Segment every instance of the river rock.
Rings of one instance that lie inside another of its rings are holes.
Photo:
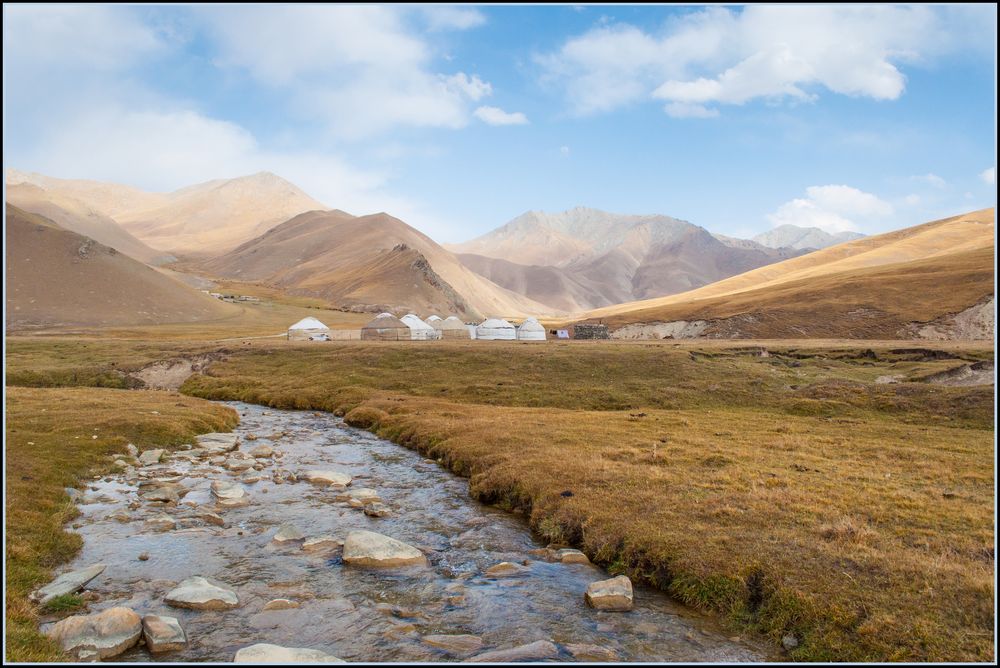
[[[71,616],[58,622],[46,632],[46,635],[56,641],[65,652],[80,659],[95,658],[101,659],[117,656],[137,644],[142,631],[141,617],[132,610],[124,607],[115,607],[96,614]]]
[[[590,583],[584,596],[587,604],[596,609],[611,611],[627,611],[633,608],[633,593],[631,581],[627,576],[623,575],[606,580]]]
[[[144,500],[148,502],[173,503],[177,503],[180,499],[187,491],[184,487],[175,483],[166,483],[151,481],[140,485],[139,495]]]
[[[96,564],[85,568],[69,572],[59,576],[54,581],[31,594],[30,599],[43,605],[56,597],[71,594],[82,589],[91,581],[101,574],[106,568],[106,564]]]
[[[440,649],[453,654],[468,654],[480,650],[484,644],[482,639],[478,636],[462,634],[455,635],[429,635],[425,636],[421,639],[424,644]]]
[[[275,599],[267,602],[262,608],[263,611],[275,611],[298,608],[301,607],[299,603],[295,601],[281,598],[282,599]]]
[[[248,484],[253,484],[261,481],[262,480],[266,479],[266,476],[262,474],[255,470],[249,470],[244,473],[241,477],[241,482]]]
[[[210,433],[197,436],[195,441],[199,447],[206,450],[218,453],[231,451],[237,448],[239,444],[239,438],[237,434],[231,433]]]
[[[139,463],[144,466],[147,466],[159,463],[165,452],[165,449],[153,449],[142,452],[138,459]]]
[[[251,455],[256,458],[269,458],[273,456],[273,449],[269,446],[265,444],[257,446],[250,451]]]
[[[139,454],[138,448],[134,444],[130,443],[126,445],[126,451],[131,458],[137,458]]]
[[[564,564],[577,563],[589,564],[590,562],[589,558],[580,550],[569,548],[565,548],[556,551],[555,555],[558,561]]]
[[[225,519],[221,516],[215,513],[208,511],[203,511],[197,515],[198,517],[207,523],[217,526],[224,527],[225,525]]]
[[[293,525],[287,523],[281,525],[272,539],[274,542],[281,543],[291,542],[303,540],[305,537],[301,531]]]
[[[142,631],[147,649],[152,653],[157,653],[180,650],[185,648],[187,644],[187,638],[178,620],[173,617],[154,615],[150,614],[142,617]]]
[[[130,464],[123,459],[116,459],[111,464],[112,468],[118,471],[122,471],[128,468]]]
[[[346,564],[351,564],[366,567],[392,567],[417,565],[426,566],[428,562],[424,554],[414,547],[395,539],[374,532],[363,530],[350,531],[345,541],[342,560]]]
[[[789,634],[782,637],[782,643],[783,646],[786,651],[790,651],[798,647],[799,643],[797,638],[793,634]]]
[[[247,496],[246,490],[238,484],[226,481],[217,480],[212,482],[210,487],[213,495],[219,499],[241,499]]]
[[[72,502],[76,502],[82,499],[84,495],[80,490],[73,488],[67,487],[63,489]]]
[[[352,480],[351,476],[342,472],[331,470],[314,470],[303,473],[300,477],[314,484],[327,485],[341,487],[346,487],[350,485]]]
[[[586,662],[619,662],[620,658],[617,652],[612,649],[590,644],[580,644],[570,643],[563,646],[577,661]]]
[[[202,610],[218,610],[235,608],[240,604],[237,595],[230,589],[212,584],[205,578],[197,576],[187,578],[165,596],[165,602],[174,607]]]
[[[492,578],[501,577],[506,577],[519,575],[524,573],[526,569],[519,565],[509,562],[502,562],[489,568],[485,571],[485,575]]]
[[[302,546],[303,551],[320,551],[336,549],[344,545],[342,541],[330,535],[323,535],[316,537],[307,539]]]
[[[336,501],[349,501],[355,499],[364,503],[380,501],[377,490],[370,488],[353,488],[342,493],[338,494],[335,498]]]
[[[467,660],[471,662],[492,662],[497,663],[523,661],[538,661],[556,658],[559,653],[558,647],[550,641],[541,640],[529,644],[508,649],[490,651],[475,656]]]
[[[372,517],[383,517],[391,515],[391,509],[386,504],[379,502],[376,502],[363,505],[363,511],[365,515]]]
[[[229,458],[223,465],[228,471],[238,472],[245,471],[253,468],[255,461],[251,459]]]
[[[243,648],[237,651],[233,662],[240,663],[345,663],[341,659],[318,650],[305,648],[288,648],[270,644],[260,643]]]
[[[146,520],[146,525],[155,530],[162,531],[168,531],[176,528],[176,521],[168,515],[164,513],[161,513]]]

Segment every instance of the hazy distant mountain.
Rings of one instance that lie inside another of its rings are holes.
[[[295,185],[269,172],[264,172],[232,179],[219,179],[183,188],[170,193],[148,193],[129,186],[85,180],[61,179],[8,169],[6,176],[7,184],[30,183],[52,192],[78,200],[95,211],[113,219],[142,242],[158,250],[178,253],[208,255],[227,251],[302,212],[329,208],[310,197]]]
[[[49,219],[6,204],[6,248],[7,272],[6,316],[8,331],[55,326],[96,326],[150,324],[199,321],[231,317],[239,312],[239,307],[218,301],[114,249],[85,236],[65,229]]]
[[[702,227],[664,215],[622,215],[581,207],[558,213],[529,211],[487,234],[468,242],[448,246],[472,269],[500,285],[556,308],[586,309],[629,301],[673,294],[694,288],[799,254],[789,249],[772,249],[750,242],[740,245],[723,243]],[[487,257],[504,262],[488,262]]]
[[[802,227],[786,224],[774,228],[767,232],[755,236],[753,240],[764,246],[771,248],[820,249],[861,238],[866,235],[853,232],[841,232],[833,235],[815,227]]]
[[[226,254],[201,263],[201,267],[213,276],[263,283],[297,294],[320,297],[338,307],[375,311],[410,310],[424,316],[432,312],[443,314],[455,313],[475,317],[490,314],[515,316],[546,311],[541,304],[499,287],[461,265],[455,257],[428,237],[396,218],[384,213],[357,217],[339,210],[306,212],[278,225]]]

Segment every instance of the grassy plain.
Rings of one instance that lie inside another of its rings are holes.
[[[234,411],[226,407],[174,393],[160,392],[132,392],[101,388],[41,388],[7,387],[6,408],[6,659],[10,661],[47,661],[61,658],[57,647],[37,631],[38,609],[26,596],[52,579],[52,568],[71,559],[80,547],[80,536],[66,531],[64,526],[77,512],[63,488],[85,486],[90,476],[107,468],[111,454],[124,452],[126,443],[133,442],[142,450],[153,446],[168,447],[189,441],[197,433],[232,429],[238,419]],[[76,597],[63,597],[53,609],[80,604]]]
[[[534,530],[549,540],[579,546],[598,563],[663,588],[688,603],[719,613],[736,631],[762,634],[776,643],[791,633],[801,642],[791,655],[798,660],[989,660],[993,650],[993,389],[912,382],[972,360],[993,359],[992,346],[893,342],[765,342],[768,356],[759,356],[760,342],[622,343],[607,342],[489,343],[482,342],[302,344],[263,340],[226,347],[217,343],[8,338],[8,384],[86,384],[156,360],[209,350],[228,356],[182,386],[183,393],[206,398],[252,401],[277,407],[328,410],[343,414],[350,423],[422,451],[468,477],[475,497],[527,514]],[[901,383],[875,383],[880,376],[897,376]]]

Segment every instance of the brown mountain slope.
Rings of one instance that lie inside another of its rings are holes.
[[[930,258],[935,256],[993,247],[995,230],[995,211],[990,208],[841,244],[763,267],[683,293],[660,298],[621,304],[591,311],[583,315],[592,318],[604,318],[637,311],[772,286],[785,282],[843,272],[851,270]]]
[[[238,313],[239,307],[223,303],[165,276],[156,270],[92,239],[61,228],[51,221],[8,204],[6,208],[7,262],[7,330],[12,331],[44,327],[158,324],[202,321],[226,317]]]
[[[908,338],[917,336],[923,323],[952,327],[952,316],[988,303],[994,284],[993,209],[988,209],[848,243],[760,269],[688,293],[592,311],[584,320],[605,322],[613,331],[632,324],[631,334],[643,335],[642,325],[683,321],[706,321],[702,336],[745,338]],[[988,308],[976,314],[989,320]]]
[[[63,228],[91,238],[132,258],[148,264],[160,264],[173,261],[173,256],[151,248],[137,239],[112,219],[80,201],[66,195],[46,190],[42,187],[28,183],[20,183],[16,185],[9,185],[6,190],[6,198],[7,202],[25,211],[42,216],[56,223]]]
[[[8,169],[5,176],[8,186],[24,183],[33,184],[53,193],[76,200],[94,211],[113,219],[138,239],[157,250],[198,255],[221,253],[255,237],[275,225],[305,211],[327,209],[323,205],[286,180],[267,172],[231,179],[219,179],[183,188],[170,193],[149,193],[129,186],[85,180],[63,179]]]
[[[667,216],[653,215],[644,216],[615,214],[582,207],[559,213],[528,212],[497,229],[472,241],[447,247],[467,257],[469,267],[501,285],[551,306],[581,310],[681,292],[802,253],[791,249],[772,249],[753,243],[736,244],[724,242],[700,227]],[[476,258],[492,258],[496,263]]]
[[[323,297],[335,306],[371,310],[400,310],[460,312],[471,317],[489,314],[520,315],[542,312],[546,307],[497,286],[463,267],[456,258],[427,237],[399,220],[384,213],[355,217],[341,210],[309,212],[296,216],[226,254],[199,264],[204,271],[215,276],[276,286],[294,294]]]

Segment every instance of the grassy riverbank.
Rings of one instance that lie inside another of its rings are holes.
[[[126,392],[121,390],[80,388],[48,389],[8,387],[6,406],[6,615],[6,660],[11,661],[47,661],[61,658],[57,647],[37,631],[38,608],[26,598],[31,591],[51,580],[53,568],[71,559],[80,547],[80,538],[64,528],[77,512],[63,488],[85,486],[88,478],[109,466],[109,455],[125,451],[125,444],[132,442],[142,449],[154,446],[170,446],[189,441],[197,433],[231,429],[237,422],[237,414],[228,408],[198,399],[165,392]]]
[[[993,390],[910,382],[973,360],[993,358],[990,346],[926,345],[930,353],[905,343],[768,343],[769,357],[756,356],[751,343],[620,344],[607,342],[533,345],[468,343],[279,345],[256,343],[228,350],[229,360],[212,363],[208,375],[192,377],[181,390],[200,397],[251,401],[277,407],[322,409],[346,414],[348,421],[438,458],[470,479],[471,491],[482,500],[526,512],[535,530],[548,539],[579,545],[597,562],[664,588],[686,602],[721,613],[734,629],[762,634],[777,643],[789,633],[801,642],[791,655],[798,660],[987,660],[992,658],[993,592]],[[9,340],[8,377],[34,383],[75,383],[152,359],[205,350],[201,344]],[[880,376],[896,376],[904,383],[875,383]]]

